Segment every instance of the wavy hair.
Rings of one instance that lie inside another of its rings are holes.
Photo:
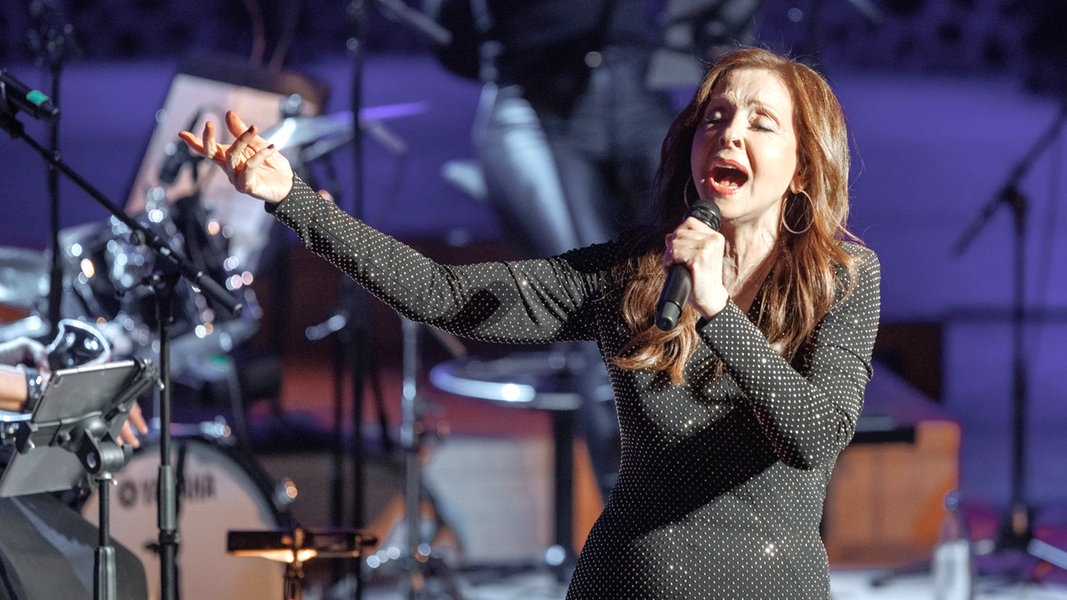
[[[661,263],[665,236],[679,225],[688,211],[688,198],[697,197],[689,160],[693,138],[713,90],[728,73],[742,69],[764,69],[777,75],[790,92],[794,108],[792,123],[797,137],[797,180],[802,182],[804,194],[789,194],[783,208],[783,224],[787,219],[792,225],[780,228],[778,254],[770,271],[756,322],[768,341],[788,360],[792,360],[835,301],[835,295],[846,283],[838,280],[842,267],[849,275],[853,268],[851,258],[842,247],[842,240],[860,241],[847,228],[849,206],[848,181],[850,158],[844,112],[826,80],[811,67],[763,48],[742,48],[723,55],[708,71],[692,99],[671,125],[661,148],[661,160],[652,191],[654,223],[633,240],[632,260],[621,267],[626,284],[622,304],[623,316],[634,334],[614,362],[620,368],[666,372],[673,383],[684,382],[684,366],[700,342],[695,326],[698,315],[687,305],[677,327],[664,333],[654,323],[655,305],[666,276]]]

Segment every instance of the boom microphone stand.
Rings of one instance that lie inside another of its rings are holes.
[[[954,253],[960,255],[978,232],[1002,204],[1010,207],[1014,218],[1013,259],[1014,268],[1012,322],[1012,394],[1013,420],[1011,491],[1011,506],[999,530],[993,551],[1023,551],[1063,569],[1067,569],[1067,553],[1033,537],[1032,510],[1026,499],[1026,423],[1028,398],[1027,385],[1027,368],[1024,355],[1025,309],[1025,255],[1027,198],[1018,188],[1019,181],[1025,176],[1036,159],[1059,134],[1067,120],[1067,101],[1061,107],[1053,123],[1011,172],[1007,181],[967,227],[954,246]]]
[[[243,305],[228,294],[224,288],[196,265],[166,243],[158,234],[142,225],[128,215],[72,169],[26,134],[22,123],[14,117],[20,105],[0,96],[0,127],[16,138],[24,141],[35,150],[54,168],[66,176],[129,228],[131,241],[149,248],[156,257],[156,269],[149,281],[156,295],[160,350],[158,367],[162,385],[160,392],[160,462],[157,493],[162,599],[171,600],[178,598],[176,557],[179,540],[176,524],[177,489],[174,470],[170,462],[170,387],[168,329],[171,319],[171,303],[174,287],[180,278],[184,278],[203,292],[207,298],[232,316],[239,316]]]
[[[36,54],[38,62],[48,66],[51,76],[51,99],[59,106],[61,75],[67,54],[79,55],[81,51],[73,34],[73,26],[60,17],[54,4],[47,0],[35,0],[29,3],[29,15],[34,27],[28,35],[28,42]],[[49,194],[51,247],[53,248],[50,258],[47,316],[50,330],[49,337],[54,337],[58,330],[58,324],[61,318],[62,278],[63,269],[59,249],[60,218],[59,179],[56,168],[48,168],[47,185]],[[57,117],[49,122],[50,150],[54,156],[59,156],[59,120],[57,112]]]

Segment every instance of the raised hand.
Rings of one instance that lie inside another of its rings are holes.
[[[215,124],[209,121],[205,124],[202,139],[187,131],[179,132],[179,137],[194,151],[209,159],[224,170],[235,190],[268,202],[277,203],[286,198],[292,189],[294,174],[289,162],[274,146],[261,137],[255,125],[248,126],[232,111],[227,111],[225,118],[227,127],[236,140],[231,144],[219,144],[215,138]]]

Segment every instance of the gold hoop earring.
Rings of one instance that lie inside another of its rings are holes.
[[[683,202],[687,210],[691,207],[691,202],[689,197],[690,193],[690,188],[692,187],[691,182],[687,182],[683,189]]]
[[[815,220],[814,213],[814,204],[809,194],[805,190],[801,190],[793,193],[789,200],[792,200],[803,194],[811,208],[811,217],[807,225],[801,230],[795,230],[789,226],[786,217],[787,210],[783,210],[782,217],[782,227],[788,232],[794,235],[801,235],[810,230]]]

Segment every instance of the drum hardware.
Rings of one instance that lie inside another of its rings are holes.
[[[173,313],[174,290],[180,278],[184,278],[213,301],[218,308],[233,316],[239,316],[244,304],[234,299],[227,290],[165,241],[161,236],[139,223],[124,212],[58,157],[57,153],[49,151],[26,133],[23,125],[5,103],[0,103],[0,126],[15,138],[25,141],[57,172],[61,172],[129,228],[131,241],[152,251],[156,269],[148,279],[156,300],[159,352],[158,366],[162,388],[158,395],[161,439],[160,448],[160,476],[158,509],[161,552],[161,578],[162,596],[168,600],[177,598],[176,557],[179,540],[176,524],[175,478],[170,462],[170,414],[169,327]]]
[[[577,413],[583,401],[573,377],[587,368],[585,356],[578,350],[552,350],[526,352],[493,358],[463,357],[436,365],[430,370],[429,379],[437,389],[456,395],[490,401],[501,406],[547,410],[551,416],[553,451],[554,497],[553,501],[555,518],[554,544],[545,551],[545,563],[554,569],[561,582],[568,576],[567,571],[574,558],[573,541],[573,441]]]
[[[393,445],[385,415],[381,391],[370,347],[369,327],[364,317],[366,313],[365,306],[361,308],[356,304],[365,304],[366,293],[358,289],[348,277],[341,279],[341,303],[330,317],[321,323],[306,328],[304,337],[313,342],[330,337],[331,343],[333,392],[333,415],[331,473],[329,481],[330,497],[330,525],[337,530],[345,527],[345,480],[344,471],[346,456],[344,425],[345,371],[349,368],[352,382],[351,439],[351,488],[353,492],[351,522],[356,528],[365,525],[366,503],[366,454],[363,444],[363,407],[366,375],[370,374],[375,387],[382,448],[391,453]],[[354,580],[351,597],[361,598],[364,578],[362,563],[358,561],[335,561],[333,568],[333,583],[335,587],[348,585]]]
[[[16,248],[0,247],[0,304],[27,310],[35,309],[38,299],[47,294],[47,266],[44,255],[39,252]]]
[[[353,63],[350,102],[353,166],[353,180],[352,201],[348,212],[358,218],[365,218],[363,161],[364,151],[362,124],[364,113],[362,89],[363,57],[368,12],[375,3],[355,2],[349,5],[345,15],[351,27],[353,41],[350,54]],[[364,520],[362,503],[364,490],[362,446],[362,401],[364,377],[370,353],[369,348],[369,328],[352,322],[349,329],[353,360],[352,379],[353,410],[352,435],[354,440],[353,483],[356,495],[354,521],[359,526]],[[392,15],[421,33],[447,41],[449,33],[418,11],[412,10],[402,2],[379,0],[378,4],[388,8]],[[342,286],[342,301],[350,319],[369,314],[369,293],[345,282]],[[363,570],[361,566],[356,569],[354,600],[361,600],[363,595]],[[351,282],[346,276],[342,281]]]
[[[396,563],[403,578],[405,596],[410,599],[426,598],[428,594],[427,581],[436,578],[443,584],[445,594],[450,598],[462,598],[450,565],[441,552],[434,549],[434,543],[445,526],[442,516],[437,510],[432,495],[425,485],[422,469],[425,440],[435,433],[439,435],[445,431],[444,427],[428,428],[424,418],[427,412],[427,404],[418,391],[419,353],[419,335],[421,325],[401,317],[402,337],[402,382],[400,444],[403,454],[404,511],[403,534],[400,546],[385,544],[365,561],[372,571],[383,573],[391,562]],[[425,513],[427,508],[433,512],[435,519],[427,519]]]
[[[175,465],[178,528],[182,533],[179,558],[179,588],[185,598],[277,598],[283,591],[282,568],[273,562],[240,560],[226,553],[226,531],[230,529],[289,531],[293,524],[289,511],[299,492],[290,479],[273,480],[260,466],[254,456],[242,450],[232,437],[224,419],[194,424],[173,424],[171,463]],[[112,497],[113,537],[134,553],[144,564],[151,596],[159,599],[161,547],[156,536],[158,464],[157,451],[160,440],[157,432],[144,440],[123,469],[116,474]],[[86,519],[93,520],[100,495],[93,493],[78,508]]]
[[[286,564],[283,600],[301,600],[304,577],[303,564],[314,558],[360,558],[363,548],[377,543],[377,537],[368,532],[348,530],[315,531],[297,527],[290,530],[260,531],[230,530],[227,535],[227,552],[236,556],[265,558]]]
[[[58,324],[58,330],[54,339],[45,349],[51,370],[56,371],[66,368],[103,364],[111,358],[111,347],[104,335],[93,327],[72,319],[61,319]]]

